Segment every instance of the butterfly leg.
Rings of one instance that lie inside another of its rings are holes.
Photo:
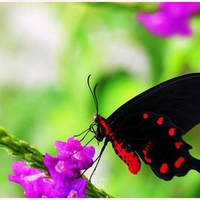
[[[106,138],[104,142],[104,143],[103,147],[102,147],[98,157],[94,160],[93,165],[96,161],[96,164],[90,176],[89,180],[91,183],[91,179],[93,175],[96,170],[99,163],[102,155],[107,145],[110,140],[107,138]]]

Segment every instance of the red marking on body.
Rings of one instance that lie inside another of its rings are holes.
[[[105,119],[100,116],[99,117],[99,123],[100,123],[103,128],[104,126],[106,136],[109,136],[113,141],[114,138],[113,133],[111,131],[110,126],[106,123]]]
[[[181,142],[175,142],[174,144],[177,149],[181,149],[179,148],[185,143]]]
[[[168,132],[168,133],[170,136],[174,136],[175,132],[176,129],[174,128],[170,128]]]
[[[178,168],[179,168],[184,161],[186,159],[183,157],[179,157],[178,159],[174,164],[175,167]]]
[[[164,118],[163,117],[159,117],[157,121],[157,123],[158,125],[162,125],[163,124],[163,120]]]
[[[143,119],[147,119],[149,116],[147,113],[143,113]]]
[[[167,172],[168,168],[169,168],[167,163],[163,163],[160,168],[160,172],[163,174],[165,174]]]
[[[146,162],[149,163],[153,162],[152,161],[151,158],[147,157],[147,150],[143,150],[143,154]]]
[[[115,150],[117,155],[127,164],[128,168],[131,173],[136,174],[138,173],[140,169],[140,165],[141,165],[138,157],[137,154],[134,153],[134,151],[130,151],[130,153],[127,148],[122,148],[123,144],[121,141],[121,143],[116,140],[114,135],[111,131],[111,129],[109,125],[107,123],[105,119],[100,116],[98,116],[98,118],[99,122],[104,129],[105,129],[105,133],[107,137],[109,137],[113,145],[114,150]]]
[[[122,147],[123,145],[123,143],[118,143],[115,139],[113,142],[113,146],[118,156],[127,164],[128,168],[131,173],[136,174],[138,173],[140,169],[140,164],[141,166],[138,156],[132,151],[130,152],[129,153],[127,149]]]

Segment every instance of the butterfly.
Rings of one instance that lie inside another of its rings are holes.
[[[175,176],[185,176],[189,170],[194,169],[200,173],[200,160],[190,155],[189,150],[193,147],[185,142],[182,137],[191,129],[200,122],[200,73],[192,73],[173,78],[155,86],[129,100],[115,111],[107,118],[105,118],[98,114],[98,104],[95,91],[97,85],[95,86],[93,92],[90,86],[89,87],[95,101],[97,111],[93,118],[93,122],[88,129],[95,134],[95,138],[100,142],[104,140],[104,144],[98,158],[99,160],[108,143],[110,141],[116,153],[127,166],[129,170],[132,174],[136,174],[140,171],[141,165],[141,160],[146,164],[150,166],[153,172],[160,178],[166,180],[170,180]],[[90,75],[88,78],[88,86],[89,82]]]

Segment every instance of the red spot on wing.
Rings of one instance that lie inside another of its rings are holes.
[[[143,150],[143,154],[146,162],[149,163],[151,163],[152,162],[151,157],[150,159],[147,155],[147,150]]]
[[[143,119],[147,119],[149,117],[148,113],[143,113]]]
[[[163,120],[164,118],[163,117],[159,117],[157,121],[157,123],[158,125],[162,125],[163,124]]]
[[[152,141],[148,141],[145,146],[145,149],[148,150],[149,150],[152,145]]]
[[[147,154],[149,150],[152,145],[152,141],[148,141],[145,145],[145,147],[144,145],[145,149],[143,151],[144,158],[147,163],[151,163],[152,162],[151,158],[148,157]]]
[[[185,143],[181,142],[175,142],[174,144],[177,149],[181,149],[179,148]]]
[[[160,172],[163,174],[165,174],[167,171],[169,167],[167,163],[163,163],[160,168]]]
[[[175,167],[178,168],[179,168],[184,161],[186,159],[183,157],[179,157],[175,163],[174,164]]]
[[[118,143],[115,139],[113,142],[113,146],[118,156],[127,164],[128,168],[131,173],[136,174],[138,173],[140,169],[140,165],[141,165],[138,157],[135,153],[134,151],[130,151],[129,153],[128,149],[122,147],[123,145],[123,143]]]
[[[174,136],[175,132],[176,129],[174,128],[170,128],[168,132],[168,133],[170,136]]]

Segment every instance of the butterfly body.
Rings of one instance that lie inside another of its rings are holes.
[[[200,122],[200,73],[194,73],[185,75],[168,80],[144,92],[125,103],[106,119],[96,113],[93,118],[94,122],[97,127],[95,134],[97,140],[102,141],[105,137],[104,149],[108,142],[111,142],[116,153],[127,165],[131,173],[136,174],[139,172],[141,166],[140,157],[144,163],[148,164],[156,175],[160,178],[166,180],[170,180],[175,176],[185,176],[191,168],[199,172],[200,172],[200,160],[197,159],[190,155],[189,151],[192,147],[183,140],[182,136],[188,132],[193,127]]]

